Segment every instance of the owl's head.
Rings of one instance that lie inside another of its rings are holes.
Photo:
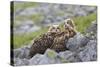
[[[67,30],[68,27],[76,28],[75,27],[74,23],[72,19],[69,18],[65,20],[64,22],[64,26]]]
[[[49,28],[48,32],[54,33],[58,33],[62,31],[61,30],[59,26],[60,25],[51,25]]]

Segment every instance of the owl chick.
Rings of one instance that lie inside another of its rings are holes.
[[[65,27],[68,23],[71,27],[75,28],[75,25],[73,20],[69,18],[64,21]]]
[[[57,51],[55,52],[59,52],[67,50],[65,43],[66,41],[69,37],[69,33],[68,33],[64,31],[61,32],[55,35],[57,36],[55,37],[53,43],[50,48],[51,49]]]
[[[40,35],[39,38],[36,38],[33,43],[33,44],[30,49],[29,56],[29,58],[33,57],[34,55],[38,53],[43,54],[44,54],[44,53],[48,47],[49,49],[53,43],[54,39],[56,36],[56,34],[60,32],[60,29],[58,25],[53,25],[52,27],[51,25],[47,33]]]
[[[57,33],[61,32],[61,30],[59,26],[60,25],[54,25],[50,26],[50,27],[48,31],[48,33]]]
[[[76,35],[76,31],[74,23],[72,19],[66,19],[64,22],[64,27],[65,31],[69,31],[69,37],[74,37],[72,36]]]

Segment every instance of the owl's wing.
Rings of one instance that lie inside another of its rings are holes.
[[[38,53],[43,54],[47,48],[51,48],[49,47],[51,46],[53,42],[53,38],[51,34],[51,36],[49,35],[48,37],[48,34],[44,34],[40,35],[40,37],[38,39],[34,40],[34,42],[30,49],[29,56],[32,57],[36,54]]]
[[[65,51],[67,49],[65,43],[65,38],[64,40],[63,36],[57,36],[54,40],[54,41],[51,47],[49,48],[55,50],[56,52]]]

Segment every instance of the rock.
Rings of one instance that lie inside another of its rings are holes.
[[[48,57],[44,55],[38,54],[37,54],[28,61],[30,62],[29,65],[38,65],[41,64],[39,65],[44,64],[50,64]]]
[[[54,58],[57,57],[57,53],[53,50],[49,49],[47,49],[45,53],[46,56],[50,58]]]
[[[57,63],[61,63],[60,59],[58,58],[58,54],[54,51],[50,49],[47,49],[45,53],[41,58],[41,61],[40,59],[39,64],[52,64]]]
[[[91,25],[87,28],[85,32],[87,37],[90,39],[97,39],[97,24],[96,20],[94,21],[93,21]]]
[[[86,45],[84,50],[79,53],[78,55],[81,60],[81,61],[85,62],[86,61],[96,61],[97,59],[97,44],[96,40],[90,40],[87,45]]]
[[[14,58],[15,58],[19,57],[22,51],[20,48],[18,49],[14,49]]]
[[[62,63],[63,61],[66,62],[77,62],[81,60],[77,58],[75,53],[67,50],[68,51],[60,52],[59,54],[59,58],[60,56]]]
[[[24,58],[23,60],[22,58],[22,61],[25,65],[29,65],[29,60]]]
[[[37,54],[28,61],[30,62],[29,65],[36,65],[49,64],[60,63],[60,61],[61,60],[57,59],[57,53],[54,51],[50,49],[47,49],[44,55],[38,54]]]
[[[57,54],[54,50],[48,49],[47,49],[45,53],[46,54],[44,54],[47,59],[45,60],[47,60],[49,64],[60,63],[61,63],[60,58],[58,58],[58,52]],[[44,57],[44,59],[45,59],[45,58]]]
[[[35,10],[39,8],[29,8],[31,7],[24,9],[21,13],[20,11],[20,16],[30,16],[34,14],[35,14],[39,13]]]
[[[86,13],[91,13],[95,12],[96,8],[97,7],[88,6],[83,7],[81,8],[85,10],[84,11],[88,12]]]
[[[61,63],[60,58],[58,58],[58,53],[53,50],[49,49],[47,49],[44,55],[47,57],[49,64],[60,63]],[[44,59],[45,59],[45,58],[44,57]]]
[[[86,12],[83,10],[79,10],[79,8],[78,8],[74,11],[74,15],[77,16],[87,16],[87,12]]]
[[[39,65],[46,64],[50,64],[50,61],[47,56],[44,55],[41,59],[39,63],[38,62]]]
[[[26,20],[18,22],[17,23],[16,21],[17,25],[14,30],[15,35],[16,34],[20,34],[27,33],[34,32],[40,29],[40,27],[35,25],[34,26],[34,22],[30,20]],[[19,24],[18,25],[18,23],[19,23]]]
[[[21,66],[25,64],[20,60],[22,59],[16,58],[14,60],[14,66]]]
[[[28,65],[29,63],[30,62],[26,59],[24,59],[14,58],[14,66],[19,66]]]
[[[35,65],[39,64],[40,61],[43,56],[44,55],[38,54],[37,54],[29,60],[29,65]]]
[[[28,58],[29,52],[29,48],[28,47],[24,47],[22,48],[14,49],[14,58],[19,58],[23,59],[24,58]]]
[[[24,56],[23,54],[24,58],[28,58],[29,54],[30,47],[29,49],[27,46],[24,50]]]
[[[67,43],[66,41],[66,48],[67,48],[72,51],[74,51],[78,50],[79,47],[83,47],[84,46],[88,43],[89,39],[83,35],[79,33],[77,33],[74,37],[69,39]]]
[[[96,21],[92,21],[92,23],[88,28],[86,31],[86,33],[88,33],[92,32],[97,33],[97,21],[95,20]]]

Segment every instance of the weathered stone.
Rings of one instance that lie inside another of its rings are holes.
[[[60,52],[59,54],[59,58],[60,56],[62,63],[63,61],[64,59],[65,61],[66,62],[78,62],[80,59],[77,58],[75,53],[70,51],[63,51],[65,52]]]
[[[30,62],[26,59],[24,59],[14,58],[14,64],[15,66],[19,66],[28,65],[29,63]]]
[[[78,55],[81,60],[81,61],[85,62],[83,61],[96,61],[97,59],[97,44],[96,40],[90,40],[90,42],[88,42],[88,43],[84,50],[79,53]]]
[[[82,47],[86,45],[89,40],[88,38],[83,35],[79,33],[77,33],[74,37],[69,39],[67,43],[66,41],[66,46],[69,50],[74,51],[78,50],[79,47]]]
[[[38,54],[37,54],[29,60],[29,65],[35,65],[39,64],[40,61],[43,56],[44,55]]]
[[[97,39],[97,21],[95,21],[97,20],[93,21],[91,25],[87,28],[85,32],[87,37],[92,40],[93,39]]]
[[[29,48],[28,47],[24,47],[22,48],[14,49],[14,56],[15,58],[19,58],[23,59],[24,58],[28,58],[29,52]]]
[[[50,58],[54,58],[57,57],[57,53],[53,50],[49,49],[47,49],[44,55],[45,55]]]

